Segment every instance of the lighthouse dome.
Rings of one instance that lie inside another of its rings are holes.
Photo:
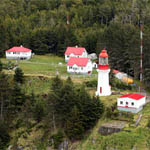
[[[105,58],[108,57],[108,56],[107,52],[104,48],[99,55],[99,57]]]

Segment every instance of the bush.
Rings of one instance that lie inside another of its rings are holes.
[[[97,87],[97,80],[93,80],[85,82],[85,85],[88,87]]]
[[[12,62],[10,60],[8,63],[4,63],[3,66],[4,69],[9,69],[7,70],[12,69],[17,66]]]
[[[110,82],[113,88],[124,90],[132,90],[132,86],[121,81],[117,79],[112,79],[114,80],[110,80],[112,81]]]
[[[150,128],[150,117],[147,124],[147,127]]]

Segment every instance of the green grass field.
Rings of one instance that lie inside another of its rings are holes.
[[[20,60],[17,62],[16,60],[4,59],[3,57],[2,61],[3,63],[8,64],[10,62],[14,64],[18,64],[21,69],[23,70],[24,74],[29,74],[36,75],[38,74],[50,76],[55,76],[57,74],[63,77],[70,76],[74,78],[78,78],[78,77],[82,79],[83,78],[90,78],[97,74],[95,69],[93,72],[92,76],[74,75],[70,75],[72,74],[67,73],[67,66],[65,61],[63,57],[60,57],[52,55],[35,55],[29,60]],[[60,63],[62,64],[59,64]]]
[[[49,91],[52,78],[56,76],[57,74],[62,79],[67,79],[68,76],[70,76],[74,82],[76,84],[85,82],[90,80],[97,79],[97,73],[94,69],[92,75],[81,75],[71,74],[67,73],[67,66],[65,61],[63,57],[60,57],[52,55],[35,55],[29,60],[18,60],[18,61],[11,59],[7,59],[3,58],[1,59],[3,63],[7,65],[10,64],[17,65],[23,70],[26,81],[25,85],[24,83],[24,88],[27,93],[31,93],[33,91],[37,94],[43,93],[42,94],[49,92],[47,91]],[[14,70],[7,70],[6,68],[5,72],[10,74],[14,74]],[[60,62],[61,64],[61,65],[59,64]]]

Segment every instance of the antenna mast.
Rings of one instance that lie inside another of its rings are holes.
[[[142,87],[143,73],[143,59],[142,61],[143,57],[143,26],[141,22],[140,24],[140,92],[142,92]]]

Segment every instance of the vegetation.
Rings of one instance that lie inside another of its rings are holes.
[[[121,95],[116,95],[100,98],[91,96],[95,91],[96,83],[95,76],[82,77],[74,78],[72,83],[71,78],[67,78],[66,68],[64,58],[58,57],[63,55],[67,46],[80,46],[85,47],[88,53],[98,53],[105,47],[108,51],[111,68],[125,72],[139,80],[140,60],[140,25],[144,24],[143,33],[143,49],[144,53],[143,58],[143,74],[145,86],[149,89],[150,77],[149,45],[150,25],[150,0],[126,0],[122,1],[114,0],[38,0],[2,0],[0,3],[0,56],[4,58],[4,51],[14,46],[23,46],[32,49],[35,54],[31,60],[27,61],[7,61],[3,58],[0,62],[0,149],[6,149],[8,145],[12,145],[12,149],[16,150],[19,146],[42,150],[49,146],[54,149],[58,148],[58,145],[66,139],[75,144],[75,149],[83,149],[87,150],[98,149],[102,150],[113,149],[149,149],[150,143],[150,120],[149,122],[150,115],[149,104],[146,105],[142,111],[143,115],[138,127],[133,126],[139,114],[131,115],[127,113],[119,113],[115,108],[116,98]],[[116,120],[122,119],[127,122],[126,131],[104,137],[97,132],[101,124],[113,119]],[[121,92],[126,92],[123,90],[132,90],[132,87],[111,78],[112,87],[116,90],[121,90]],[[84,82],[86,87],[80,84]],[[17,65],[19,68],[14,71]],[[58,65],[60,61],[63,65]],[[94,138],[96,142],[91,142]],[[62,76],[60,78],[56,74]]]
[[[144,46],[143,65],[144,81],[147,87],[149,86],[150,62],[148,61],[149,57],[149,39],[150,29],[149,31],[150,19],[149,12],[150,4],[149,0],[123,0],[125,1],[109,0],[106,1],[102,0],[76,0],[78,1],[70,0],[36,0],[38,1],[32,0],[28,1],[24,0],[4,0],[0,2],[0,10],[1,14],[0,19],[0,28],[1,34],[0,43],[1,56],[4,55],[4,50],[8,49],[15,45],[18,46],[22,45],[31,49],[37,54],[49,54],[51,53],[62,56],[67,46],[73,46],[78,45],[86,48],[89,54],[95,52],[98,54],[102,48],[106,48],[110,56],[111,67],[127,73],[137,79],[139,78],[140,62],[140,24],[144,24],[143,33],[143,48]]]
[[[85,87],[80,85],[76,88],[70,77],[65,81],[61,80],[58,76],[52,79],[49,90],[48,95],[35,95],[33,91],[31,93],[27,93],[21,83],[17,81],[22,81],[23,75],[21,69],[20,70],[15,72],[15,78],[20,80],[13,80],[12,75],[7,75],[2,71],[0,74],[1,93],[0,98],[0,120],[2,124],[0,131],[1,133],[0,140],[2,149],[8,145],[11,138],[12,138],[11,142],[13,147],[13,149],[17,149],[19,140],[22,138],[25,139],[32,132],[34,127],[39,130],[39,129],[43,129],[42,133],[39,137],[45,140],[52,139],[55,143],[47,142],[55,148],[66,138],[70,139],[72,141],[82,138],[85,133],[94,126],[103,113],[104,109],[103,103],[98,98],[92,97],[86,92]],[[45,146],[44,142],[35,142],[36,143],[30,145],[32,148],[35,144],[38,149],[46,147]],[[6,128],[3,128],[3,124],[9,123]],[[2,133],[1,130],[1,129],[7,132]],[[24,84],[26,84],[26,80],[24,80]],[[55,134],[56,133],[59,128],[59,132]]]
[[[16,67],[14,77],[14,81],[21,84],[24,82],[24,74],[22,70],[23,69],[17,68]]]

